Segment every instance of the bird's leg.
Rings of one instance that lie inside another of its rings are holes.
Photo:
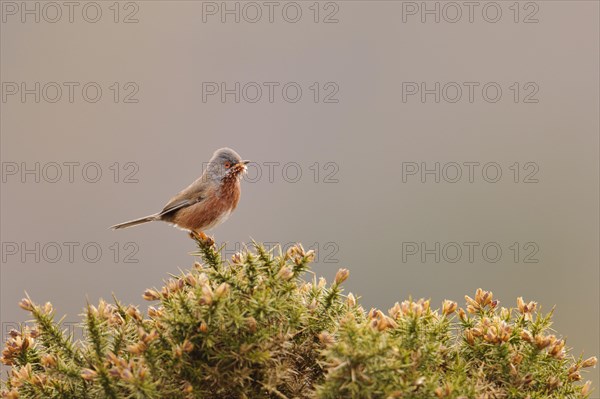
[[[205,234],[204,232],[200,231],[191,230],[189,234],[191,238],[197,241],[206,245],[211,246],[214,244],[214,240],[210,237]]]

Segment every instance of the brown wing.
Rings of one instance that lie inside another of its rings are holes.
[[[209,193],[211,185],[200,178],[183,190],[171,199],[164,207],[158,216],[161,217],[174,214],[178,210],[198,203],[206,199]]]

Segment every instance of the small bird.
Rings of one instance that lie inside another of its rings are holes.
[[[190,185],[172,198],[160,212],[137,219],[111,226],[112,229],[121,229],[153,221],[162,221],[170,223],[184,230],[188,230],[193,238],[207,239],[204,231],[212,228],[225,221],[230,214],[236,207],[239,201],[241,192],[240,183],[241,176],[246,172],[249,161],[243,159],[233,150],[229,148],[221,148],[214,153],[207,167],[201,176]]]

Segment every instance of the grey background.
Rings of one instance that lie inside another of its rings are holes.
[[[538,1],[537,23],[523,23],[525,9],[515,24],[509,2],[498,2],[504,14],[498,23],[487,23],[476,9],[473,22],[420,21],[419,16],[403,17],[401,1],[339,1],[336,23],[313,23],[312,2],[299,2],[303,12],[300,22],[287,23],[276,9],[274,22],[222,22],[210,15],[204,24],[201,1],[142,1],[137,3],[136,23],[114,23],[110,2],[98,2],[104,14],[98,23],[87,23],[76,10],[72,24],[65,15],[56,23],[25,21],[8,14],[1,24],[1,82],[81,82],[96,82],[104,89],[101,101],[86,103],[76,89],[73,104],[64,97],[55,103],[10,96],[1,106],[1,161],[27,165],[72,162],[98,162],[103,176],[97,184],[84,181],[79,167],[71,184],[65,175],[57,182],[7,175],[1,191],[1,242],[43,246],[55,242],[65,250],[57,262],[5,254],[0,270],[2,333],[28,316],[15,305],[26,290],[36,302],[51,301],[67,321],[76,321],[87,297],[91,303],[114,294],[124,302],[141,303],[141,292],[191,264],[193,243],[181,232],[160,223],[114,232],[107,226],[159,210],[170,197],[197,177],[215,149],[227,145],[261,165],[262,177],[244,182],[241,205],[227,222],[210,233],[232,253],[240,241],[301,242],[321,253],[314,272],[330,278],[340,266],[352,271],[345,288],[363,297],[362,304],[386,309],[406,297],[429,297],[438,305],[444,297],[460,301],[480,287],[493,291],[503,305],[514,306],[517,295],[539,301],[545,311],[556,305],[555,328],[574,349],[574,354],[599,355],[598,149],[599,117],[599,6],[597,1]],[[278,94],[272,104],[265,97],[256,103],[202,99],[202,82],[297,82],[303,89],[302,100],[289,104]],[[486,102],[477,90],[474,102],[421,101],[415,96],[403,103],[401,82],[496,82],[504,89],[501,101]],[[478,172],[473,182],[421,182],[418,176],[402,181],[402,163],[497,162],[503,170],[501,181],[487,183]],[[404,263],[402,242],[461,243],[480,242],[473,264],[464,258],[455,263],[409,255]],[[538,166],[537,183],[514,183],[510,164],[532,162]],[[110,84],[133,82],[138,86],[137,103],[113,102]],[[338,103],[313,102],[309,85],[336,82]],[[536,83],[538,103],[513,102],[510,84]],[[523,263],[524,248],[517,263],[509,247],[514,243],[536,243],[538,263]],[[487,262],[481,255],[482,244],[495,241],[504,252],[497,263]],[[85,261],[80,250],[85,243],[95,243],[103,249],[99,262]],[[123,183],[128,161],[137,164],[136,183]],[[294,184],[295,168],[282,175],[283,164],[297,162],[303,176]],[[138,248],[134,263],[125,262],[128,241]],[[71,263],[64,242],[79,242]],[[110,166],[117,161],[122,172],[116,184]],[[271,182],[265,162],[279,162]],[[586,375],[598,386],[598,369]],[[320,163],[317,183],[310,165]],[[116,242],[120,249],[116,260],[110,247]],[[324,182],[331,171],[338,182]],[[121,9],[121,17],[134,9]]]

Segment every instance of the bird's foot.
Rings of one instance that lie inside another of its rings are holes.
[[[210,247],[210,246],[214,245],[214,239],[206,235],[206,234],[201,231],[195,231],[191,230],[189,234],[191,238],[198,242],[202,244]]]

